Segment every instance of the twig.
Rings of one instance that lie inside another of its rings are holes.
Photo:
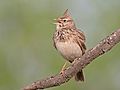
[[[52,87],[57,86],[59,86],[64,83],[69,81],[78,71],[84,68],[86,67],[84,66],[86,66],[96,58],[101,55],[107,52],[108,51],[119,42],[120,42],[120,29],[118,29],[118,30],[114,32],[110,35],[108,36],[99,43],[93,48],[89,50],[80,58],[78,58],[75,60],[74,61],[67,69],[65,69],[63,74],[58,74],[42,80],[39,80],[25,87],[23,90],[32,90],[43,89]]]

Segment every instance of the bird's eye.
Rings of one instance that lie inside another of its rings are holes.
[[[68,20],[63,20],[65,22]]]

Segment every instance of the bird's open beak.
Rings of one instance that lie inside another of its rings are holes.
[[[57,21],[57,19],[52,19],[55,21]]]
[[[53,23],[53,24],[57,25],[59,23],[57,22]]]
[[[58,25],[56,24],[58,24],[57,19],[52,19],[56,22],[52,24]]]

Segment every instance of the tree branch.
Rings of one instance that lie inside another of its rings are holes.
[[[89,50],[80,58],[75,59],[73,63],[66,69],[65,69],[63,74],[58,74],[42,80],[39,80],[25,87],[23,90],[32,90],[43,89],[52,87],[57,86],[59,86],[64,83],[69,81],[79,70],[81,70],[96,58],[101,55],[107,52],[108,51],[119,42],[120,42],[120,29],[118,29],[118,30],[114,32],[110,35],[108,36],[99,43],[93,48]]]

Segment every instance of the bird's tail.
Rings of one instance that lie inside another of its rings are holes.
[[[77,74],[76,72],[75,79],[77,81],[84,81],[84,77],[83,70],[79,71]]]

